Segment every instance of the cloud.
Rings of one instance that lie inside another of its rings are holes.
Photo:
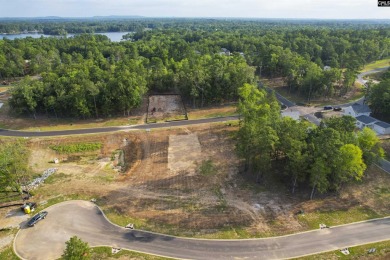
[[[376,1],[372,0],[280,0],[273,1],[269,0],[153,0],[11,0],[0,0],[0,17],[31,16],[47,16],[86,17],[98,15],[140,15],[158,17],[223,17],[294,18],[386,18],[390,17],[390,8],[379,8]]]

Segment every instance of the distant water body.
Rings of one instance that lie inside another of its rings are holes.
[[[22,34],[0,34],[0,39],[6,38],[7,39],[13,40],[19,38],[19,39],[22,38],[30,37],[35,38],[40,38],[41,36],[46,37],[65,37],[63,36],[56,36],[43,34],[37,33],[24,33]],[[119,42],[122,40],[122,36],[131,32],[108,32],[106,33],[93,33],[95,34],[104,35],[108,37],[111,41],[115,42]],[[78,34],[67,34],[66,37],[72,37]]]

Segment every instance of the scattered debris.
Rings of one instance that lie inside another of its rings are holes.
[[[96,201],[96,198],[92,198],[90,201],[93,203],[96,203],[97,199]]]
[[[122,250],[121,248],[112,248],[112,254],[116,254]]]
[[[50,176],[58,170],[58,168],[49,168],[43,172],[42,176],[35,179],[29,184],[25,186],[22,186],[22,190],[30,190],[35,189],[41,184]]]
[[[134,224],[130,223],[129,224],[125,226],[125,228],[132,229],[134,229]]]
[[[372,248],[368,250],[368,252],[369,254],[374,253],[376,252],[376,248]]]
[[[60,163],[59,162],[59,159],[58,158],[54,158],[53,162],[56,164]]]
[[[348,248],[343,248],[345,249],[341,249],[340,252],[345,255],[349,255],[350,253]]]
[[[322,229],[328,228],[329,227],[325,224],[319,224],[319,228]]]

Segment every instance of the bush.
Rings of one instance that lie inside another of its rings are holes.
[[[210,160],[207,160],[203,161],[199,169],[201,175],[202,175],[206,176],[215,174],[216,172],[215,166],[212,160],[208,159]]]
[[[84,242],[76,236],[72,236],[69,241],[66,242],[66,248],[62,256],[64,260],[86,259],[90,259],[91,257],[91,250],[87,242]]]

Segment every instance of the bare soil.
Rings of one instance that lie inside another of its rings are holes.
[[[243,230],[249,236],[263,236],[290,233],[309,229],[308,224],[299,220],[296,213],[300,209],[308,213],[323,210],[346,210],[357,205],[363,205],[380,214],[390,214],[388,191],[390,184],[390,176],[382,173],[378,170],[370,171],[363,184],[357,183],[344,188],[340,194],[321,196],[312,201],[308,200],[309,192],[298,189],[298,194],[292,196],[288,187],[275,180],[267,179],[260,184],[255,183],[252,176],[243,175],[240,161],[235,154],[235,135],[237,128],[223,123],[210,126],[201,126],[161,130],[125,132],[111,134],[29,140],[31,155],[28,167],[39,174],[45,169],[53,166],[49,161],[55,157],[60,158],[60,163],[55,165],[59,169],[50,180],[35,191],[34,201],[41,202],[60,196],[69,197],[79,195],[84,198],[98,198],[98,203],[106,212],[114,212],[121,217],[141,220],[146,225],[141,228],[156,227],[168,227],[163,231],[183,235],[201,235],[214,234],[221,230]],[[66,155],[57,154],[48,147],[52,144],[82,142],[97,142],[103,142],[102,150],[94,153]],[[124,151],[124,159],[126,166],[124,172],[114,170],[114,161],[110,160],[117,149]],[[199,168],[204,160],[210,160],[214,166],[213,174],[201,175]]]
[[[169,120],[186,119],[186,111],[184,106],[180,95],[149,95],[148,112],[148,122],[163,120]]]

